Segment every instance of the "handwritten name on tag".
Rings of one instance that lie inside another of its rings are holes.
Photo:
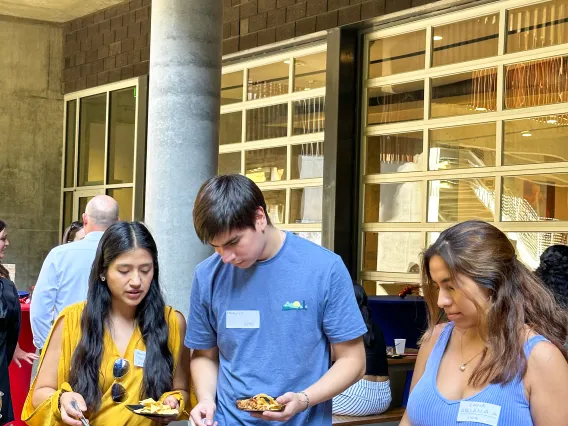
[[[500,414],[501,408],[500,406],[488,403],[468,401],[461,401],[457,418],[457,422],[475,422],[493,426],[497,426]]]
[[[258,329],[260,326],[260,312],[257,310],[245,310],[241,311],[226,311],[226,329]]]
[[[146,353],[147,352],[136,349],[135,348],[134,355],[134,365],[137,367],[144,367],[145,357],[146,357]]]

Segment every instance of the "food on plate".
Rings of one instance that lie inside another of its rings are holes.
[[[171,416],[179,414],[178,410],[172,408],[168,405],[158,402],[151,398],[150,398],[140,401],[140,405],[142,405],[145,407],[134,411],[135,413],[145,415],[150,415]]]
[[[285,406],[279,403],[272,397],[266,394],[258,394],[250,398],[246,399],[237,400],[237,408],[244,411],[282,411]]]

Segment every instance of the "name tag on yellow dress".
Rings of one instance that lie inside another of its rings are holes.
[[[497,426],[500,414],[501,408],[500,406],[488,403],[468,401],[461,401],[457,418],[457,422],[476,422],[493,426]]]
[[[146,353],[147,352],[136,349],[135,348],[134,355],[134,365],[137,367],[144,367],[145,357],[146,357]]]
[[[260,326],[260,312],[257,310],[243,310],[239,311],[235,310],[236,311],[226,311],[226,329],[258,329]]]

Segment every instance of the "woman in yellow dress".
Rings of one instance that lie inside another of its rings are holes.
[[[87,301],[73,305],[63,310],[52,329],[41,358],[38,374],[28,395],[21,418],[30,426],[82,425],[81,416],[85,417],[92,426],[125,425],[148,426],[184,418],[185,404],[189,397],[189,354],[181,342],[185,333],[185,321],[183,315],[165,304],[160,288],[157,248],[154,240],[147,228],[141,223],[120,222],[110,226],[101,239],[90,275]],[[136,404],[147,397],[178,410],[180,414],[164,419],[143,417],[130,411],[125,405]]]

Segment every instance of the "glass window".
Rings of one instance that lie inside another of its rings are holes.
[[[274,148],[255,150],[245,152],[245,175],[257,183],[272,181],[279,181],[287,179],[286,173],[287,147]]]
[[[299,236],[300,237],[308,240],[316,244],[321,246],[322,234],[322,232],[316,231],[302,231],[300,232],[294,232],[294,234]]]
[[[290,215],[289,222],[295,224],[318,223],[318,224],[322,222],[322,207],[323,187],[309,187],[291,190],[290,211]]]
[[[368,100],[367,125],[392,123],[405,121],[420,120],[424,119],[424,81],[417,81],[384,87],[372,88],[368,89]]]
[[[110,121],[109,132],[108,161],[108,184],[133,183],[134,167],[134,152],[136,109],[136,103],[135,88],[132,87],[119,90],[110,93]]]
[[[266,65],[259,67],[249,69],[248,75],[247,98],[249,101],[278,95],[287,94],[289,91],[289,79],[290,59],[284,61]]]
[[[298,135],[322,132],[324,131],[325,123],[325,97],[318,97],[316,98],[309,98],[293,102],[293,135]]]
[[[76,122],[76,108],[77,100],[67,101],[67,107],[65,147],[65,153],[64,168],[65,172],[64,183],[64,187],[68,188],[70,187],[74,187],[75,155],[75,144]]]
[[[507,232],[507,236],[514,246],[518,257],[521,261],[533,270],[539,266],[540,262],[540,256],[549,246],[557,244],[564,245],[568,245],[568,233],[556,232]]]
[[[313,89],[325,87],[326,85],[326,52],[323,52],[298,58],[295,60],[294,81],[294,91],[308,91]]]
[[[421,182],[401,182],[399,183],[371,184],[365,184],[365,194],[364,219],[366,223],[383,222],[421,222],[422,200]]]
[[[270,219],[273,224],[283,224],[285,221],[286,193],[286,190],[279,190],[277,191],[263,191],[264,196],[267,208],[267,212]]]
[[[405,172],[421,171],[422,167],[421,163],[423,150],[423,131],[390,135],[372,136],[367,137],[366,166],[366,174]]]
[[[365,291],[368,296],[377,295],[383,296],[386,295],[398,296],[403,289],[410,285],[415,286],[419,285],[419,277],[414,281],[410,280],[405,282],[393,281],[378,281],[364,280],[361,285],[364,287]]]
[[[420,263],[420,256],[422,244],[420,232],[363,232],[363,271],[379,271],[384,272],[407,273],[415,272],[417,267]]]
[[[61,238],[65,230],[71,223],[73,220],[73,191],[67,191],[63,193],[63,214],[62,223]]]
[[[424,69],[425,63],[426,31],[422,30],[416,32],[408,33],[386,38],[370,41],[369,46],[369,78],[375,78]]]
[[[489,111],[495,111],[497,106],[496,100],[497,80],[497,68],[490,68],[446,76],[436,78],[432,79],[432,93],[431,118],[483,113]]]
[[[445,128],[430,130],[429,170],[435,170],[454,169],[478,167],[495,166],[496,162],[496,123],[486,123],[484,124]]]
[[[278,138],[287,136],[287,128],[288,104],[278,104],[261,108],[251,109],[246,111],[246,141],[253,141],[267,139]]]
[[[292,146],[291,169],[291,179],[300,179],[323,178],[323,173],[324,156],[323,149],[323,142],[311,142]]]
[[[555,0],[509,10],[507,14],[507,42],[506,47],[507,53],[526,51],[534,49],[562,44],[568,42],[568,0]]]
[[[503,178],[502,203],[501,213],[503,221],[519,221],[526,222],[533,221],[568,220],[568,174],[543,174],[539,175],[510,176]]]
[[[232,174],[236,174],[241,173],[241,152],[235,152],[231,153],[219,154],[218,169],[218,175]]]
[[[566,70],[568,66],[568,57],[556,57],[540,60],[509,65],[505,67],[505,108],[510,109],[546,105],[564,102],[568,99],[568,85],[566,85]]]
[[[428,222],[458,222],[475,219],[489,221],[494,221],[495,191],[495,178],[483,178],[455,179],[450,178],[446,179],[429,181],[428,214]]]
[[[115,188],[106,190],[108,195],[116,200],[119,206],[119,215],[121,220],[126,221],[132,221],[133,219],[132,215],[133,195],[133,188]]]
[[[226,105],[235,103],[242,102],[243,98],[243,71],[239,71],[233,73],[223,74],[221,81],[221,105]]]
[[[568,137],[568,114],[552,115],[505,121],[504,126],[504,165],[516,165],[542,163],[568,162],[568,145],[566,141]]]
[[[499,13],[487,16],[479,17],[438,27],[432,28],[433,44],[432,42],[433,52],[432,62],[433,66],[439,66],[452,64],[494,56],[498,55],[499,19]]]
[[[105,141],[106,119],[106,93],[88,97],[81,99],[80,103],[79,162],[78,167],[78,186],[99,185],[104,184]]]
[[[235,143],[240,143],[242,139],[242,111],[237,111],[237,112],[222,114],[220,115],[219,136],[219,144],[223,145]]]
[[[82,216],[86,209],[86,206],[90,200],[94,198],[94,196],[85,196],[81,197],[78,197],[78,207],[77,216],[72,220],[81,220]]]

